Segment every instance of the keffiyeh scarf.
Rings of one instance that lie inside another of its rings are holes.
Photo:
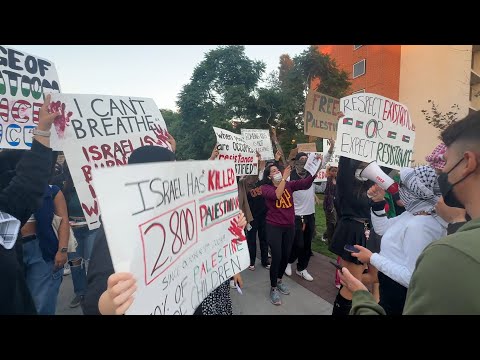
[[[439,199],[441,193],[439,187],[437,179],[438,177],[433,168],[429,166],[420,166],[415,168],[404,168],[400,170],[400,176],[401,184],[399,194],[401,199],[405,206],[405,209],[411,213],[414,213],[422,211],[428,211],[432,210]]]

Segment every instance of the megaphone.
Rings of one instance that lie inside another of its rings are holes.
[[[398,184],[394,180],[384,173],[375,161],[373,161],[366,167],[361,171],[360,176],[368,179],[374,182],[378,185],[383,189],[391,194],[394,194],[398,192]]]

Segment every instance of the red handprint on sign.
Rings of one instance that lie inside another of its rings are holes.
[[[157,144],[164,147],[169,148],[170,148],[168,140],[168,131],[161,128],[161,126],[157,124],[155,124],[155,128],[153,130],[157,138]]]
[[[237,218],[233,218],[230,222],[230,226],[228,229],[232,235],[236,236],[236,238],[232,239],[232,243],[237,244],[240,242],[247,240],[244,234],[243,228],[238,226],[238,222]]]
[[[52,102],[49,107],[49,111],[50,113],[59,111],[62,114],[55,118],[54,123],[55,128],[60,139],[64,137],[65,129],[69,122],[70,122],[70,117],[74,114],[70,110],[67,114],[65,109],[66,107],[65,103],[62,103],[59,101],[55,102]]]

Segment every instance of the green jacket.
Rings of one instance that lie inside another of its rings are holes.
[[[470,314],[480,314],[480,218],[464,224],[457,232],[430,244],[419,257],[410,284],[403,313],[404,315],[437,314],[465,315]],[[377,303],[368,291],[358,291],[353,294],[352,310],[349,314],[358,315],[368,315],[385,314],[384,310]]]

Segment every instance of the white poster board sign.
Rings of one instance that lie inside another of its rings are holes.
[[[330,161],[326,164],[325,168],[322,168],[318,173],[316,178],[314,182],[322,182],[327,181],[327,168],[332,167],[330,166],[338,167],[339,156],[336,152],[336,146],[335,144],[333,151]],[[323,139],[323,151],[322,155],[325,157],[327,154],[330,147],[330,140],[328,139]]]
[[[234,160],[235,165],[236,176],[251,175],[258,175],[258,158],[256,154],[256,151],[245,142],[242,136],[226,130],[215,127],[213,127],[217,138],[217,148],[219,151],[219,155],[216,160],[222,161],[227,160]]]
[[[221,284],[248,267],[250,261],[245,234],[237,225],[239,203],[234,161],[205,161],[183,162],[140,164],[98,170],[94,172],[96,190],[102,209],[102,217],[113,264],[117,272],[131,272],[136,276],[138,289],[134,301],[127,314],[178,314],[187,315],[192,314],[205,297]]]
[[[241,129],[241,133],[244,140],[247,144],[255,150],[259,152],[262,160],[269,160],[274,159],[273,149],[271,140],[269,130],[261,129]]]
[[[64,109],[63,115],[56,119],[63,124],[61,131],[58,131],[59,142],[65,155],[86,220],[90,229],[94,229],[100,226],[99,219],[100,213],[95,188],[92,182],[92,169],[99,168],[126,165],[130,154],[139,147],[146,145],[152,145],[166,147],[170,149],[170,145],[167,141],[167,128],[158,108],[152,99],[142,98],[99,95],[56,94],[52,96],[51,106],[56,106]]]
[[[338,155],[366,162],[370,162],[376,160],[379,165],[398,170],[411,164],[415,135],[415,128],[406,106],[398,102],[379,95],[368,93],[359,93],[340,99],[340,110],[346,115],[339,120],[336,143]]]
[[[39,111],[44,101],[44,94],[61,92],[57,72],[53,62],[27,53],[3,46],[0,47],[0,148],[7,149],[30,149],[33,139],[33,131],[38,123]],[[59,150],[56,131],[51,131],[51,145],[54,150]],[[53,127],[57,130],[60,125],[56,120]]]

